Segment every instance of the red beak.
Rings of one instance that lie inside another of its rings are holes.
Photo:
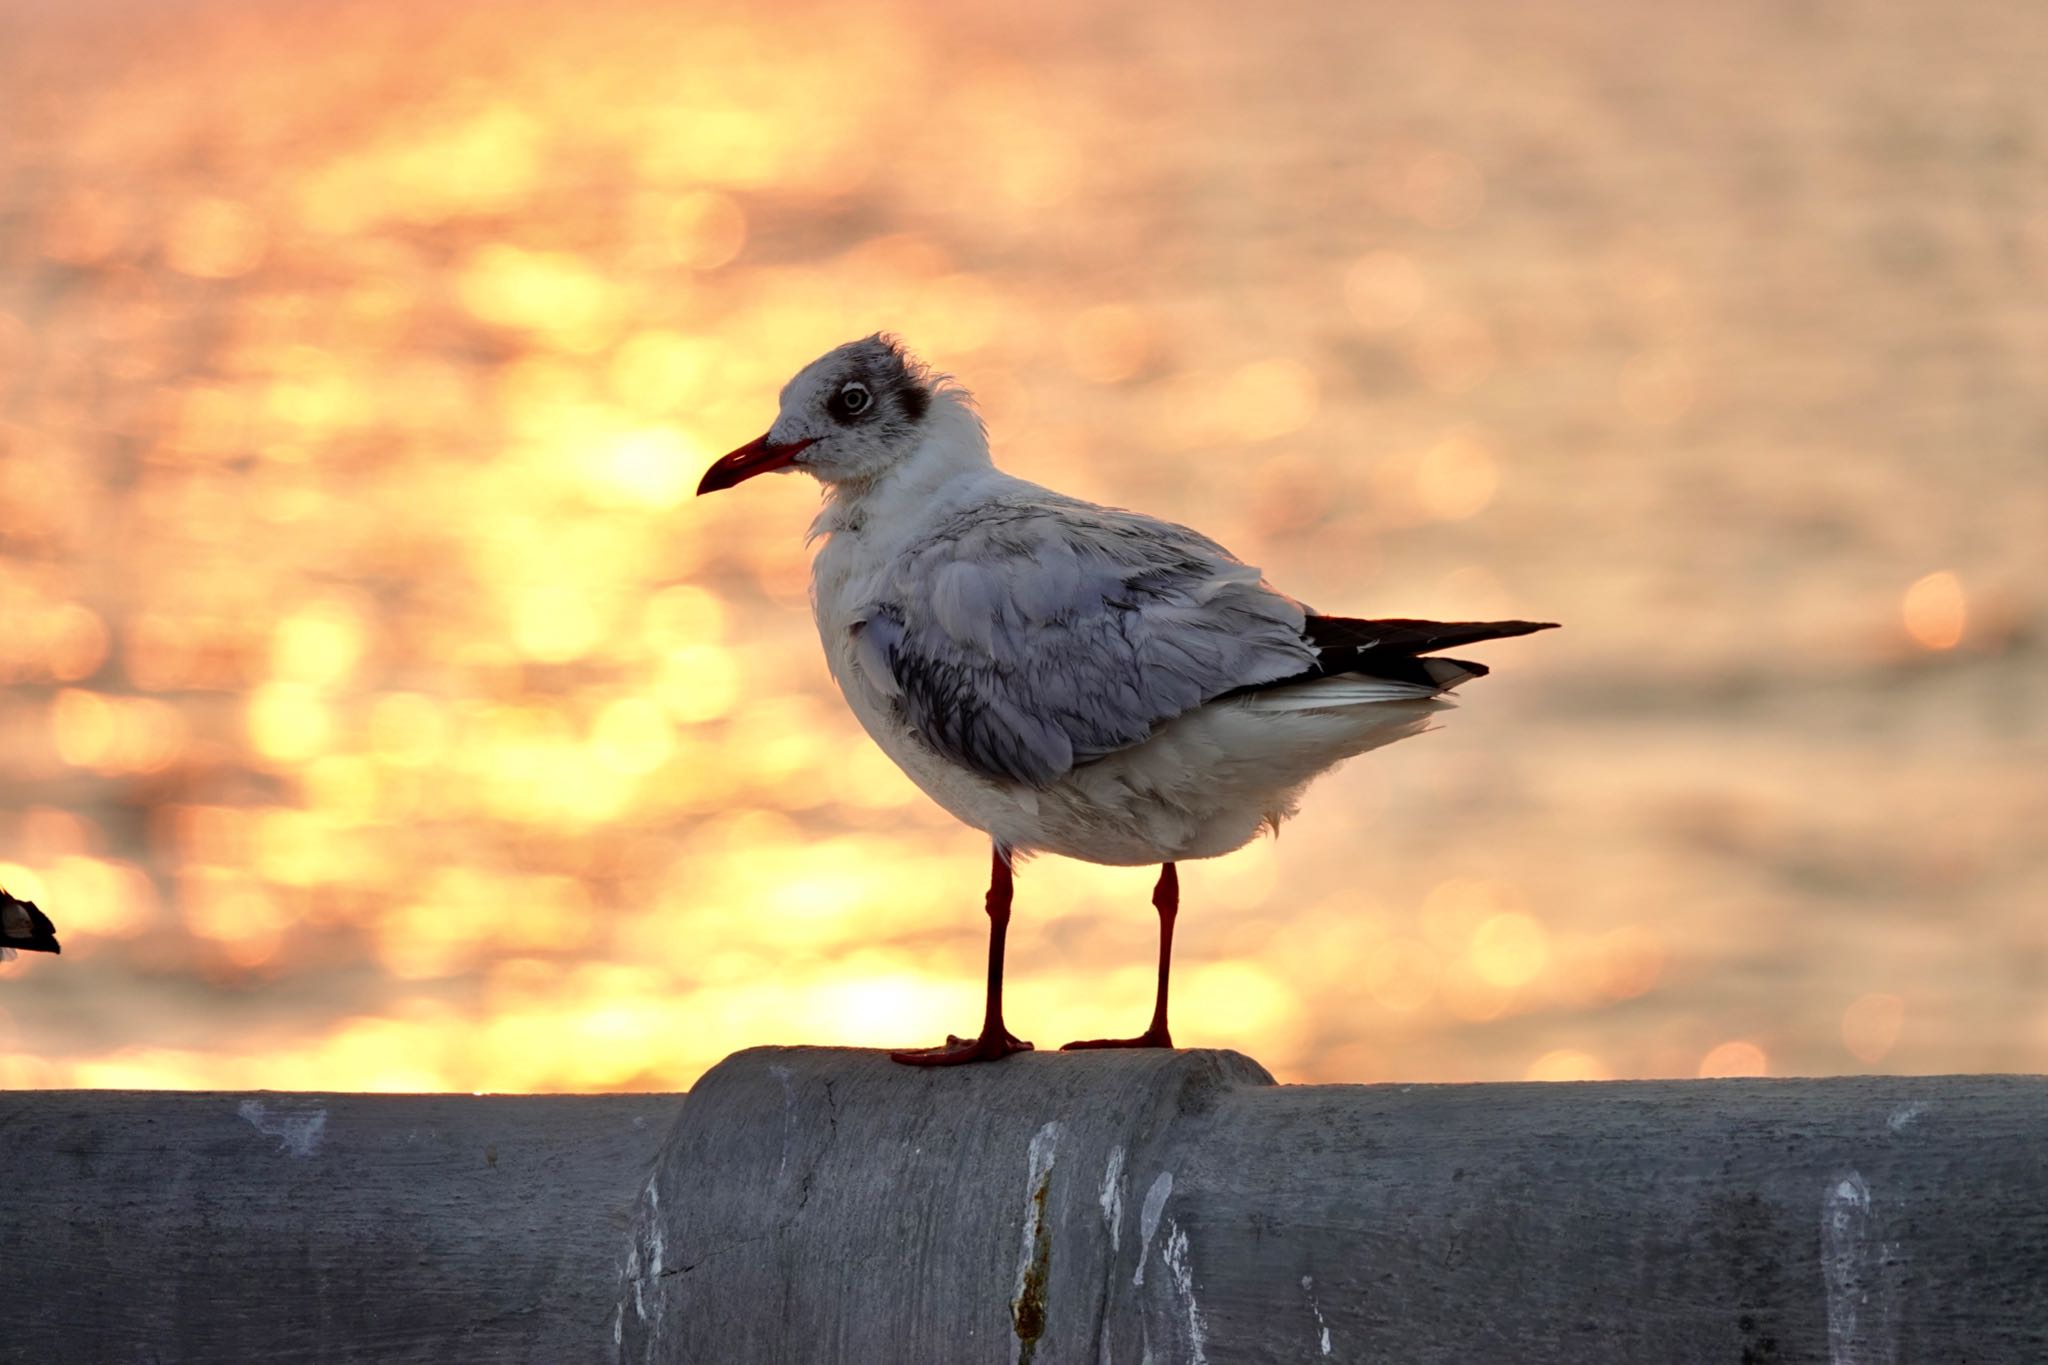
[[[798,454],[814,442],[815,437],[782,444],[772,442],[766,434],[720,458],[706,471],[696,492],[700,495],[730,488],[754,476],[790,466]]]

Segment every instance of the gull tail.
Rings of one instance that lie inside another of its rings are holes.
[[[1307,782],[1345,759],[1431,730],[1437,714],[1454,706],[1444,693],[1489,670],[1476,661],[1433,656],[1430,651],[1550,629],[1549,624],[1517,621],[1449,623],[1308,616],[1303,635],[1317,653],[1317,665],[1296,675],[1230,693],[1234,705],[1202,707],[1200,740],[1217,752],[1197,767],[1216,781],[1235,783],[1264,801],[1265,824],[1274,829],[1293,814]]]
[[[18,951],[43,951],[56,954],[61,952],[52,921],[33,902],[22,900],[0,890],[0,960],[11,960]]]
[[[1304,672],[1240,692],[1262,692],[1299,687],[1286,704],[1303,708],[1432,698],[1490,670],[1476,661],[1428,656],[1438,650],[1554,628],[1556,624],[1524,621],[1440,622],[1405,619],[1379,620],[1310,615],[1305,620],[1303,635],[1317,653],[1316,665]],[[1299,688],[1305,683],[1320,683],[1316,688]]]
[[[1555,627],[1555,623],[1518,621],[1468,622],[1439,622],[1405,619],[1376,620],[1309,615],[1303,633],[1318,653],[1317,671],[1321,676],[1358,675],[1409,683],[1442,692],[1489,671],[1485,665],[1467,660],[1422,657],[1442,650],[1488,640],[1520,636]]]
[[[1357,676],[1306,674],[1241,695],[1261,714],[1324,710],[1400,702],[1429,701],[1472,674],[1466,674],[1444,684],[1410,682]]]

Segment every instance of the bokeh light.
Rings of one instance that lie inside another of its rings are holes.
[[[1536,1058],[1529,1066],[1524,1078],[1533,1081],[1580,1081],[1612,1079],[1612,1073],[1598,1057],[1583,1051],[1572,1049],[1556,1049]]]
[[[1929,650],[1953,649],[1962,640],[1967,622],[1967,600],[1956,574],[1941,570],[1918,579],[1907,590],[1901,603],[1901,613],[1905,629],[1914,642]]]
[[[1769,1074],[1768,1058],[1763,1049],[1754,1043],[1742,1040],[1735,1040],[1716,1045],[1700,1061],[1697,1074],[1702,1078],[1738,1078],[1761,1077]]]

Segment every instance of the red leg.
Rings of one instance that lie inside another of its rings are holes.
[[[1168,986],[1174,922],[1177,914],[1179,892],[1176,865],[1170,862],[1164,864],[1153,894],[1153,903],[1158,912],[1160,924],[1158,977],[1154,1011],[1148,1030],[1135,1038],[1086,1040],[1067,1043],[1062,1050],[1117,1048],[1172,1048],[1173,1044],[1168,1027]]]
[[[1002,1018],[1002,981],[1006,933],[1013,896],[1013,873],[1009,858],[999,846],[993,851],[991,881],[985,903],[990,922],[987,993],[984,1024],[980,1037],[968,1041],[949,1034],[947,1044],[937,1047],[894,1051],[890,1054],[893,1061],[913,1066],[940,1066],[1001,1059],[1015,1052],[1032,1050],[1033,1045],[1008,1033]]]

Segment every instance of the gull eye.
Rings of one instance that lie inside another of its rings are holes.
[[[866,385],[858,381],[852,381],[843,386],[834,396],[829,405],[834,415],[842,420],[859,415],[870,407],[873,400],[870,392]]]

